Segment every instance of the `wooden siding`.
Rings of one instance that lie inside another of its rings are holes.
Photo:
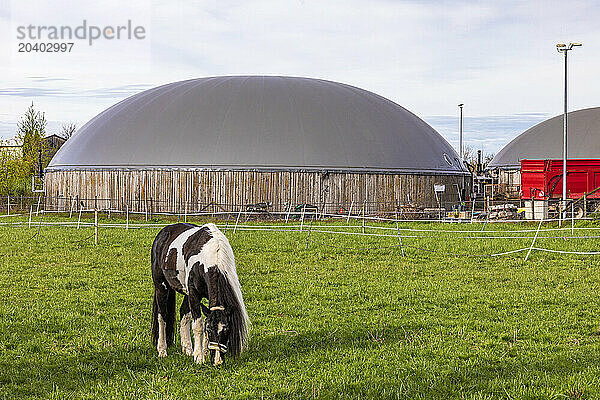
[[[314,205],[328,212],[337,212],[342,206],[346,211],[352,203],[356,213],[365,202],[367,213],[389,212],[396,210],[396,205],[412,203],[427,207],[435,207],[437,203],[435,198],[434,184],[446,184],[446,192],[443,198],[445,202],[458,201],[456,184],[462,188],[466,180],[462,176],[448,175],[413,175],[395,174],[295,172],[171,170],[138,170],[132,171],[116,170],[112,171],[55,171],[45,173],[46,195],[51,209],[67,210],[75,197],[86,208],[98,207],[124,210],[126,204],[130,211],[144,211],[151,207],[154,212],[169,212],[176,213],[206,211],[237,211],[249,204],[272,202],[271,211],[286,211],[288,207],[306,203]]]

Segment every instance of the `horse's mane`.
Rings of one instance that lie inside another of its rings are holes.
[[[235,358],[246,347],[248,339],[248,334],[250,323],[242,296],[240,285],[236,270],[234,255],[228,240],[222,232],[213,224],[205,225],[210,229],[212,237],[217,243],[217,265],[220,272],[221,272],[218,283],[220,300],[224,303],[225,307],[231,312],[230,316],[230,333],[229,346],[230,352]]]

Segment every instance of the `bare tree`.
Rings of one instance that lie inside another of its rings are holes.
[[[76,124],[71,122],[69,123],[63,124],[59,133],[58,132],[58,136],[60,136],[67,140],[76,132],[77,128]]]
[[[477,150],[473,146],[465,145],[463,152],[464,156],[464,160],[473,165],[477,165],[478,157]],[[482,152],[482,159],[483,157],[482,163],[484,167],[495,157],[495,153],[488,153]]]
[[[465,145],[463,148],[463,159],[469,163],[472,164],[476,164],[477,162],[477,152],[474,147],[473,147],[469,145]]]
[[[495,156],[495,153],[486,153],[484,157],[483,163],[486,167],[492,160]]]

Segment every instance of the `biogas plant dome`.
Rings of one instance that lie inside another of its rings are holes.
[[[318,170],[420,174],[464,175],[466,171],[452,147],[428,124],[396,103],[368,91],[344,84],[319,79],[267,76],[233,76],[194,79],[163,85],[132,96],[105,110],[82,127],[57,153],[48,167],[48,171],[123,169],[128,170],[149,169]]]
[[[508,170],[519,170],[523,159],[563,159],[564,115],[558,115],[536,125],[522,133],[505,146],[493,159],[489,164],[487,168],[498,168]],[[600,158],[600,107],[595,107],[568,112],[568,149],[567,154],[570,159],[591,159]]]

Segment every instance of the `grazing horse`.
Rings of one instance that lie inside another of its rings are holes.
[[[212,223],[201,226],[179,223],[164,227],[155,238],[151,253],[151,269],[155,289],[152,318],[152,342],[157,348],[159,357],[166,357],[168,345],[173,344],[175,327],[175,292],[183,293],[184,298],[180,308],[180,331],[182,351],[186,354],[194,357],[195,363],[203,363],[208,355],[211,362],[216,366],[222,363],[224,354],[229,352],[235,359],[245,347],[248,337],[249,319],[246,311],[236,270],[233,252],[225,235]],[[190,322],[194,338],[193,350],[190,334]],[[201,302],[204,298],[208,299],[208,307]],[[206,317],[206,323],[203,323],[202,312]]]

